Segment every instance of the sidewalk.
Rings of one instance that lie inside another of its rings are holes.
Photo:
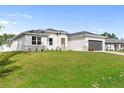
[[[124,57],[124,53],[120,52],[112,51],[104,51],[105,53],[109,53],[117,55],[123,55]]]

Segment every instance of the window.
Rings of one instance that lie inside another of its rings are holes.
[[[49,38],[49,45],[53,45],[53,38]]]
[[[65,47],[65,38],[61,38],[61,45],[64,45]]]
[[[41,45],[41,37],[32,36],[32,45]]]
[[[37,45],[41,45],[41,37],[37,37]]]
[[[36,45],[36,37],[34,36],[32,36],[32,44],[35,45]]]

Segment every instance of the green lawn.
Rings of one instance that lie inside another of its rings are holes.
[[[124,56],[121,56],[103,53],[83,52],[71,52],[73,51],[63,52],[52,51],[50,52],[17,52],[1,53],[0,56],[0,87],[31,87],[29,88],[36,87],[46,87],[51,88],[49,87],[61,88],[65,87],[66,88],[70,87],[74,88],[93,87],[124,87]]]
[[[119,52],[123,52],[124,54],[124,49],[123,51],[119,51]]]

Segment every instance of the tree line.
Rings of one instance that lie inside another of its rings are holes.
[[[105,36],[107,37],[110,38],[118,39],[118,37],[113,33],[112,33],[105,32],[100,35]]]

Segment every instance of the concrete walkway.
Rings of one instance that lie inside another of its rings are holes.
[[[124,57],[124,53],[120,52],[112,51],[105,51],[103,52],[108,53],[118,55],[123,55]]]

